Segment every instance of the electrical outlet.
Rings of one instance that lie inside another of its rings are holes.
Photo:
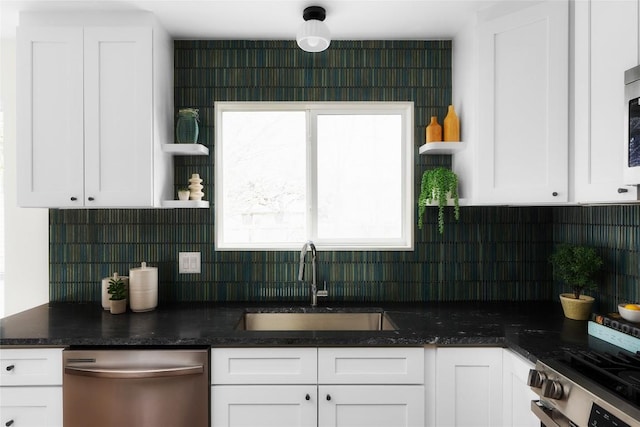
[[[179,252],[179,274],[197,274],[201,273],[201,252]]]

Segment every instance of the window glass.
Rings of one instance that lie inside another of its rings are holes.
[[[412,103],[293,103],[216,103],[215,186],[215,204],[216,248],[221,250],[298,249],[306,240],[313,240],[318,248],[340,250],[413,249],[413,144],[410,137],[413,133]]]
[[[221,203],[224,208],[219,217],[223,225],[222,231],[225,243],[232,245],[271,244],[278,246],[305,241],[306,171],[305,113],[298,111],[263,111],[259,112],[244,111],[240,112],[225,112],[222,117],[224,122],[222,137],[223,147],[221,160],[222,186],[216,185],[216,189],[222,191]]]
[[[401,154],[402,130],[401,115],[361,115],[343,114],[338,115],[319,115],[317,119],[317,193],[318,197],[317,214],[317,238],[330,240],[353,239],[402,238],[402,163]]]

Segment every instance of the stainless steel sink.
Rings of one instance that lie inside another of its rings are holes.
[[[383,331],[396,330],[397,328],[386,313],[381,312],[248,312],[243,315],[237,329],[249,331],[321,331]]]

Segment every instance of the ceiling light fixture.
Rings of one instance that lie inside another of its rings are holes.
[[[320,52],[326,50],[329,46],[331,42],[329,27],[323,22],[326,16],[325,8],[317,6],[311,6],[304,9],[303,13],[304,23],[299,27],[296,38],[298,46],[303,50],[309,52]]]

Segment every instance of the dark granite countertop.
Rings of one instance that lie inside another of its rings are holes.
[[[399,328],[394,331],[287,331],[265,332],[235,330],[244,311],[276,310],[285,311],[298,310],[313,311],[310,307],[300,304],[233,304],[187,303],[161,306],[152,312],[112,315],[102,309],[100,304],[65,303],[45,304],[0,320],[0,345],[5,346],[371,346],[461,345],[509,347],[531,360],[556,356],[566,349],[587,348],[593,339],[587,336],[587,323],[564,318],[559,304],[548,302],[512,303],[457,302],[453,303],[342,305],[331,305],[313,310],[336,311],[351,309],[379,308],[386,311]]]

